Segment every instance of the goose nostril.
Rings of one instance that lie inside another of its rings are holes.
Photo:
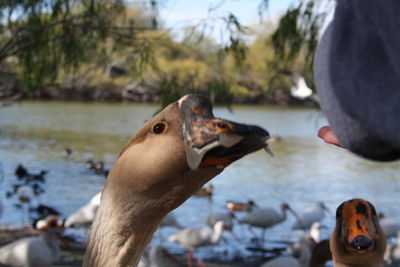
[[[367,249],[373,244],[372,240],[362,235],[358,235],[360,236],[355,237],[351,243],[351,247],[352,246],[358,250],[363,250]]]

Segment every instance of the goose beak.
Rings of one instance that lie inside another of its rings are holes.
[[[369,203],[359,200],[355,200],[347,203],[342,209],[343,216],[342,223],[342,229],[346,234],[342,237],[347,251],[352,252],[356,252],[361,253],[374,250],[375,248],[375,244],[379,237],[376,233],[376,227],[373,220],[373,216]]]
[[[188,165],[193,170],[203,167],[211,167],[224,168],[240,158],[248,154],[263,148],[270,152],[267,141],[269,137],[269,133],[261,127],[236,123],[231,121],[215,118],[212,112],[212,104],[207,98],[201,95],[188,95],[181,98],[178,102],[179,106],[183,113],[184,117],[183,133],[184,137],[184,144]]]
[[[349,234],[347,238],[346,246],[348,249],[348,251],[356,251],[361,252],[366,251],[370,251],[374,249],[374,243],[373,237],[369,234],[368,230],[372,222],[368,222],[365,217],[361,216],[354,216],[351,221],[351,225],[349,225]]]

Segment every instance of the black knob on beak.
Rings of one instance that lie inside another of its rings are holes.
[[[360,236],[355,237],[351,243],[351,247],[352,246],[358,250],[364,250],[369,248],[373,243],[370,239],[362,235],[358,235]]]

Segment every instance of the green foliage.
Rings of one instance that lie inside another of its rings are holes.
[[[320,1],[314,0],[304,0],[298,2],[297,6],[288,9],[285,14],[281,17],[277,30],[272,34],[272,42],[276,55],[275,64],[279,61],[281,62],[280,67],[284,69],[290,69],[289,65],[293,65],[295,61],[301,57],[302,65],[300,72],[304,73],[310,73],[312,69],[313,60],[316,50],[319,36],[328,11],[327,6],[331,0]]]
[[[55,80],[61,68],[67,71],[74,71],[80,64],[97,59],[105,59],[106,55],[103,44],[109,40],[113,40],[113,50],[132,45],[136,32],[144,29],[135,26],[132,20],[129,25],[124,19],[125,15],[125,6],[121,0],[38,0],[34,1],[28,0],[20,1],[2,1],[0,5],[0,14],[3,19],[0,22],[0,63],[6,64],[6,60],[14,59],[17,63],[22,83],[30,90],[35,90]],[[136,52],[145,54],[142,58],[146,60],[147,50],[143,49]]]
[[[207,37],[212,29],[214,20],[204,19],[186,29],[186,35],[181,41],[177,41],[168,30],[163,29],[158,20],[159,0],[147,0],[147,7],[127,8],[122,0],[21,0],[19,1],[0,1],[0,55],[0,69],[10,69],[18,74],[19,80],[28,93],[35,93],[59,87],[70,88],[98,88],[115,92],[134,82],[142,85],[145,90],[149,88],[157,93],[162,106],[188,93],[201,93],[209,95],[212,100],[218,103],[228,103],[245,99],[253,99],[273,94],[276,89],[289,88],[289,80],[282,75],[281,70],[292,70],[309,78],[319,33],[325,14],[316,0],[299,1],[298,5],[289,9],[281,19],[277,29],[272,35],[265,33],[259,35],[253,43],[249,44],[244,41],[249,29],[243,26],[233,13],[216,19],[225,23],[224,40],[219,44]],[[128,75],[113,77],[107,72],[113,66],[121,67]],[[269,0],[261,0],[258,12],[260,16],[268,6]]]

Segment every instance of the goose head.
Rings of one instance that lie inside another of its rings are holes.
[[[174,195],[171,199],[176,200],[181,196],[182,200],[188,197],[198,190],[204,184],[233,162],[244,156],[261,148],[267,147],[268,132],[259,127],[255,126],[240,124],[214,117],[211,103],[206,97],[199,95],[188,95],[183,97],[178,101],[169,105],[165,109],[148,121],[144,125],[128,143],[120,154],[114,167],[111,171],[104,192],[106,198],[109,191],[118,191],[114,196],[124,197],[135,194],[143,194],[155,200],[166,194]],[[168,201],[163,204],[171,209],[177,206],[169,206]],[[182,201],[173,201],[178,205]]]
[[[371,264],[382,264],[384,252],[386,247],[386,239],[380,226],[377,214],[373,205],[369,202],[362,199],[352,199],[343,203],[337,208],[336,217],[336,225],[330,240],[330,245],[333,256],[334,262],[342,265],[337,266],[353,266],[356,264],[365,264],[362,266],[376,266]]]
[[[96,261],[88,260],[89,266],[104,265],[109,251],[114,255],[121,250],[119,264],[123,265],[127,262],[136,261],[164,216],[169,212],[177,207],[196,192],[205,184],[233,162],[250,153],[263,148],[268,150],[267,141],[269,133],[265,130],[257,126],[241,124],[214,117],[211,102],[205,97],[201,95],[187,95],[171,104],[144,124],[142,128],[131,138],[123,149],[110,172],[102,193],[100,206],[93,224],[88,251],[86,258],[104,257]],[[101,251],[106,245],[112,247],[107,251]],[[130,252],[130,258],[123,257]],[[100,245],[95,244],[102,241]]]

